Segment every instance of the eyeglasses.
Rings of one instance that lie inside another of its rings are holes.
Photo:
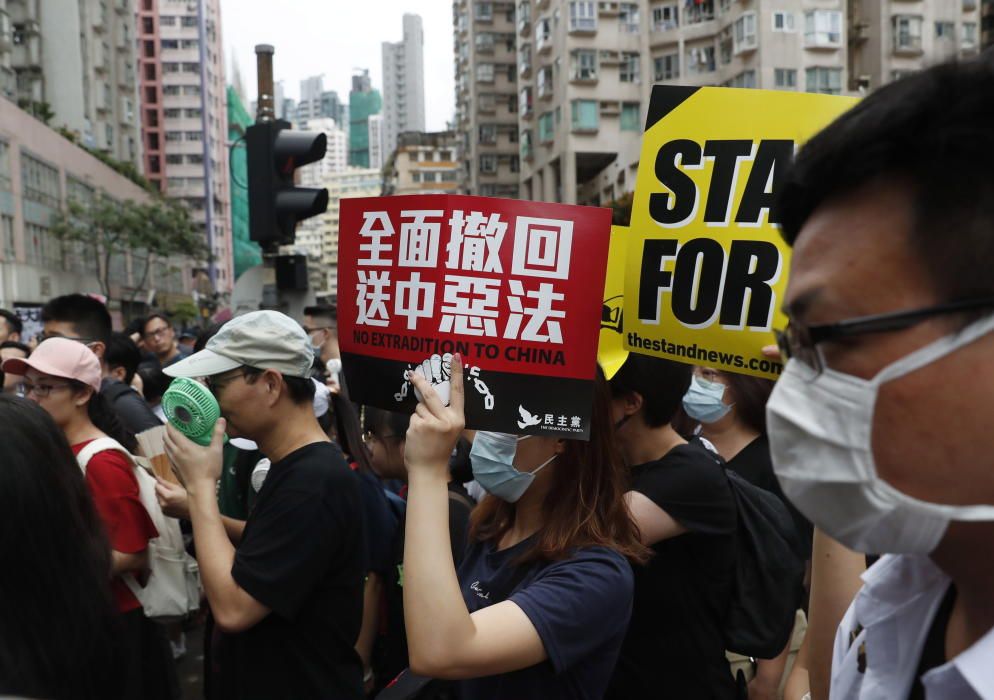
[[[309,335],[315,332],[325,330],[333,330],[333,327],[329,326],[317,327],[313,327],[301,326],[305,333]]]
[[[164,326],[157,329],[149,331],[144,334],[144,337],[150,339],[157,338],[163,335],[168,331],[172,329],[168,326]]]
[[[215,397],[219,397],[219,392],[225,387],[237,379],[247,376],[245,369],[241,369],[237,374],[228,376],[221,379],[220,381],[212,376],[204,377],[204,382],[207,387]]]
[[[794,358],[806,364],[819,373],[824,369],[823,357],[817,345],[826,341],[874,333],[897,331],[912,327],[930,318],[961,312],[994,307],[994,296],[975,299],[969,299],[923,308],[852,318],[833,323],[809,326],[791,319],[784,330],[775,332],[777,344],[784,360]]]
[[[382,442],[389,439],[403,439],[404,436],[394,434],[388,435],[377,435],[371,431],[367,431],[362,434],[362,440],[364,444],[368,445],[376,441]]]
[[[82,343],[86,345],[90,345],[94,343],[101,342],[99,339],[73,336],[68,336],[58,333],[45,333],[43,332],[37,336],[38,342],[40,343],[52,338],[60,338],[74,340]]]
[[[54,391],[62,389],[69,388],[70,384],[66,383],[50,384],[35,384],[25,381],[20,386],[20,391],[19,395],[26,398],[33,394],[39,398],[46,398]]]

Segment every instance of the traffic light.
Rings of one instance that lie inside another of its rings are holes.
[[[245,139],[247,150],[250,238],[269,250],[294,241],[296,224],[300,221],[327,211],[328,193],[326,189],[299,187],[295,185],[295,170],[302,166],[320,160],[326,154],[327,140],[324,133],[292,131],[288,122],[280,120],[252,125],[246,129]]]

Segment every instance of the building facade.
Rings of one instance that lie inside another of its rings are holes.
[[[93,246],[78,242],[60,242],[50,231],[52,216],[72,199],[84,203],[99,194],[119,200],[147,201],[149,195],[146,191],[8,100],[0,98],[0,307],[11,308],[16,305],[39,306],[54,296],[76,292],[100,294],[99,269],[104,263]],[[136,299],[145,300],[147,289],[154,289],[162,296],[189,295],[191,282],[189,264],[160,262],[154,263],[143,290],[136,290],[145,263],[139,251],[133,251],[130,256],[111,256],[108,276],[111,296],[119,300],[136,292]]]
[[[115,159],[141,167],[142,156],[139,118],[135,18],[134,0],[0,0],[0,92],[53,127],[66,129],[84,147],[103,152]]]
[[[490,182],[519,182],[522,198],[573,203],[607,204],[633,191],[645,116],[653,84],[708,85],[817,92],[829,94],[856,94],[937,62],[975,54],[981,41],[979,0],[705,0],[686,2],[679,0],[519,0],[514,7],[513,59],[509,3],[490,0],[455,0],[457,130],[463,135],[468,192],[506,196]],[[506,103],[517,104],[517,147],[521,161],[513,160],[515,174],[503,169],[511,143],[501,135],[508,125]]]
[[[233,272],[235,280],[248,269],[263,262],[259,245],[250,240],[249,224],[248,179],[247,152],[245,148],[233,148],[230,155],[229,170],[231,200],[230,205],[232,233],[233,261]],[[227,88],[228,140],[233,143],[244,137],[246,129],[255,122],[246,109],[241,96],[233,85]]]
[[[181,200],[189,207],[195,221],[204,226],[205,236],[212,254],[205,266],[217,293],[230,293],[234,280],[229,159],[227,144],[228,127],[227,92],[223,59],[219,0],[140,0],[141,41],[139,49],[144,61],[146,56],[152,57],[143,66],[142,110],[150,156],[145,164],[148,177],[161,183],[162,190],[168,197]]]
[[[311,187],[326,187],[325,183],[335,175],[347,169],[348,137],[333,118],[314,118],[305,123],[302,128],[309,131],[323,132],[327,139],[327,149],[323,160],[305,166],[300,169],[299,181],[302,186]],[[325,235],[325,229],[328,223],[324,214],[301,221],[296,228],[295,244],[298,249],[303,249],[311,261],[316,263],[322,260]]]
[[[418,194],[458,194],[461,190],[461,177],[458,133],[452,131],[439,132],[406,132],[399,135],[398,144],[384,170],[383,195]]]
[[[385,120],[383,114],[373,114],[368,119],[368,167],[378,169],[382,168],[385,161],[389,154],[385,142]]]
[[[315,218],[321,221],[322,243],[321,266],[324,273],[325,288],[321,294],[335,298],[338,292],[338,237],[341,199],[347,198],[380,196],[382,189],[381,173],[379,169],[367,168],[350,168],[342,172],[331,175],[323,183],[329,193],[329,202],[327,212]]]
[[[348,162],[350,166],[365,168],[370,168],[370,130],[369,117],[380,114],[382,110],[382,98],[378,90],[373,89],[368,71],[364,71],[352,77],[352,88],[349,99],[349,151]]]
[[[389,155],[397,146],[399,133],[425,130],[424,63],[423,55],[424,39],[422,20],[419,15],[404,13],[403,18],[403,39],[399,42],[382,44],[384,137],[384,152]]]
[[[456,128],[462,138],[463,179],[467,193],[486,196],[517,197],[519,192],[520,155],[519,150],[519,114],[518,79],[519,75],[518,54],[519,30],[526,35],[531,31],[530,19],[522,23],[516,20],[516,8],[514,2],[472,2],[468,0],[457,0],[454,4],[456,71]],[[530,60],[524,63],[531,69]]]

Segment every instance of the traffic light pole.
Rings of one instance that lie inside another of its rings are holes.
[[[256,122],[246,130],[245,139],[247,149],[250,238],[261,246],[263,257],[261,276],[260,308],[274,308],[300,319],[304,307],[314,303],[314,291],[308,289],[307,256],[280,253],[280,247],[294,244],[296,224],[302,220],[324,212],[328,202],[327,189],[297,187],[295,173],[297,168],[324,158],[327,146],[326,134],[293,131],[290,124],[277,118],[273,72],[273,45],[256,45],[258,92]]]

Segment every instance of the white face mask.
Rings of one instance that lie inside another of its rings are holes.
[[[774,469],[786,496],[821,530],[851,549],[866,553],[930,553],[939,543],[951,521],[994,521],[994,505],[955,506],[927,502],[903,494],[878,476],[871,445],[874,412],[880,385],[928,365],[994,330],[994,315],[977,321],[958,333],[947,335],[884,368],[872,379],[866,380],[826,368],[819,374],[799,360],[789,360],[767,404],[768,433]]]

